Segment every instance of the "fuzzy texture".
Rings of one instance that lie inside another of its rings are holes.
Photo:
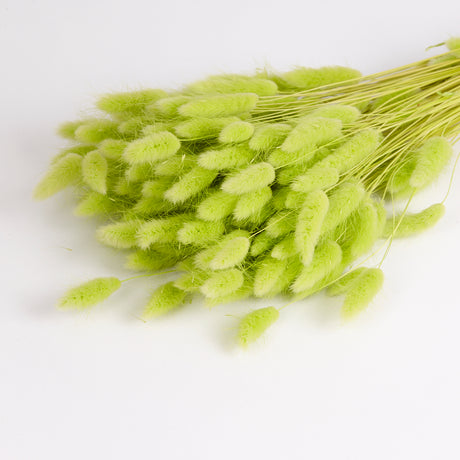
[[[181,144],[178,138],[168,131],[163,131],[161,132],[152,134],[131,142],[126,148],[124,152],[124,158],[129,164],[146,163],[152,163],[167,159],[176,153],[179,149]]]
[[[166,92],[160,89],[147,89],[137,91],[107,94],[101,97],[96,103],[96,105],[99,109],[108,113],[117,115],[122,114],[138,115],[143,113],[146,106],[153,103],[163,97],[167,96]]]
[[[445,212],[445,208],[442,202],[431,206],[418,213],[413,214],[397,215],[391,218],[387,219],[383,235],[386,237],[391,237],[400,238],[407,237],[418,234],[434,226],[443,216]]]
[[[107,190],[107,177],[108,169],[107,160],[97,151],[92,151],[85,155],[82,162],[82,173],[83,181],[93,190],[102,194],[106,194]]]
[[[275,179],[275,172],[273,168],[269,163],[262,162],[251,165],[244,169],[226,178],[221,185],[222,190],[228,193],[239,195],[256,191],[270,185]]]
[[[361,275],[356,278],[347,291],[343,305],[341,310],[341,314],[344,319],[351,319],[367,307],[382,287],[384,279],[383,272],[377,268],[365,270]]]
[[[340,264],[342,257],[342,252],[340,247],[335,241],[327,240],[318,246],[314,253],[311,263],[303,268],[301,272],[291,287],[292,291],[297,294],[311,288],[328,275]]]
[[[361,116],[361,112],[357,108],[352,106],[335,104],[331,104],[329,105],[325,105],[313,111],[311,115],[327,118],[333,118],[341,120],[343,124],[347,124],[351,123],[355,121]]]
[[[358,78],[362,75],[360,72],[354,69],[340,66],[327,66],[316,69],[312,68],[299,67],[282,75],[283,80],[291,87],[306,90],[325,85],[353,80]]]
[[[172,281],[157,288],[152,295],[144,309],[142,316],[145,320],[146,319],[163,315],[177,308],[183,304],[186,298],[187,294],[186,292],[176,287]]]
[[[167,118],[171,118],[178,115],[178,108],[182,105],[192,99],[188,96],[182,95],[178,95],[176,96],[164,97],[151,104],[146,107],[147,112],[161,115]]]
[[[296,226],[296,214],[292,211],[286,210],[278,212],[274,215],[266,222],[265,231],[267,235],[273,238],[281,237],[293,231]]]
[[[270,187],[266,186],[258,190],[240,195],[237,199],[233,212],[233,214],[236,220],[242,220],[250,218],[259,214],[272,197],[272,192]]]
[[[320,236],[324,220],[329,208],[329,200],[326,194],[322,191],[318,190],[309,194],[305,200],[304,204],[299,213],[295,227],[295,245],[304,265],[310,264],[313,256],[316,244]]]
[[[274,246],[271,252],[271,257],[279,260],[283,260],[287,259],[296,255],[298,251],[296,246],[294,234],[290,234],[285,237],[278,243]]]
[[[99,144],[98,149],[99,153],[103,155],[107,159],[117,160],[121,158],[125,149],[128,144],[126,141],[117,139],[106,139]]]
[[[345,182],[332,191],[329,197],[329,208],[324,220],[322,228],[322,233],[326,233],[334,229],[338,225],[347,219],[349,215],[357,209],[364,196],[364,189],[361,184],[352,182]]]
[[[335,168],[340,174],[346,171],[350,170],[372,154],[377,148],[382,139],[381,135],[376,129],[365,129],[356,134],[339,147],[330,155],[318,163],[318,167],[324,168]]]
[[[235,74],[225,74],[208,77],[207,79],[196,82],[188,86],[187,90],[195,94],[216,94],[239,93],[254,93],[260,96],[270,96],[276,94],[278,89],[276,83],[270,80],[266,79]]]
[[[182,175],[187,172],[191,170],[196,164],[196,159],[192,155],[182,154],[179,150],[178,154],[154,165],[154,171],[156,175],[161,176],[165,176],[176,177]]]
[[[198,156],[198,165],[206,169],[219,171],[220,170],[231,169],[249,164],[254,157],[254,153],[244,146],[238,146],[225,147],[217,150],[209,150],[202,153]]]
[[[177,233],[184,223],[192,217],[189,215],[180,215],[176,216],[162,218],[153,219],[142,224],[137,231],[136,238],[139,248],[146,249],[154,243],[166,243],[175,242],[177,237]]]
[[[35,188],[34,193],[34,198],[40,200],[46,199],[70,185],[76,184],[81,179],[81,170],[82,158],[80,155],[73,153],[68,153],[58,161],[52,165],[47,173]]]
[[[189,119],[179,123],[175,126],[174,131],[178,137],[189,140],[194,139],[208,138],[217,137],[224,127],[234,122],[240,120],[236,117],[209,118],[203,117],[198,117]]]
[[[415,166],[409,181],[410,186],[418,189],[426,186],[433,182],[436,179],[446,166],[452,155],[452,147],[446,139],[442,137],[435,137],[426,141],[415,153]]]
[[[251,111],[256,106],[258,99],[258,95],[251,93],[242,93],[240,94],[235,94],[197,97],[179,107],[179,113],[185,117],[207,117],[211,118],[216,117],[225,117]]]
[[[219,221],[232,214],[237,201],[238,197],[220,190],[217,190],[204,199],[199,205],[196,212],[198,218],[207,221]]]
[[[294,191],[306,193],[311,191],[318,190],[330,187],[336,184],[339,179],[339,171],[333,167],[324,166],[319,163],[304,174],[297,177],[290,186]]]
[[[223,222],[219,221],[211,222],[196,220],[184,223],[183,225],[177,233],[177,239],[180,243],[201,246],[206,245],[220,237],[224,233],[225,229]]]
[[[218,244],[218,249],[209,264],[209,267],[213,270],[220,270],[230,268],[241,263],[245,258],[248,252],[250,245],[250,241],[248,236],[234,236],[231,232],[223,241]]]
[[[250,256],[256,257],[267,251],[273,247],[276,242],[276,240],[264,231],[255,236],[251,245],[250,250]]]
[[[283,260],[275,259],[269,256],[268,256],[259,263],[254,276],[253,289],[254,296],[262,298],[268,296],[277,283],[279,279],[283,274],[287,266],[287,260]]]
[[[201,293],[206,297],[212,299],[229,295],[235,292],[243,285],[244,279],[243,273],[239,270],[235,268],[230,268],[230,269],[218,271],[212,274],[203,284],[200,289]]]
[[[59,300],[59,307],[65,309],[73,308],[82,310],[95,305],[104,300],[120,288],[121,282],[118,278],[112,277],[100,277],[89,281],[67,291],[65,295]]]
[[[273,307],[266,307],[264,308],[258,309],[244,316],[239,325],[237,337],[238,342],[241,347],[245,348],[250,344],[256,341],[279,317],[279,311]]]
[[[78,142],[95,144],[107,139],[112,138],[116,138],[119,136],[117,123],[113,121],[104,119],[93,119],[84,121],[75,131],[75,138]]]
[[[79,202],[75,208],[73,213],[77,216],[84,216],[86,217],[100,215],[109,215],[110,213],[120,211],[116,204],[115,200],[111,199],[105,195],[98,193],[99,192],[90,191]]]
[[[301,150],[306,147],[315,146],[320,146],[340,137],[342,128],[342,123],[340,120],[321,117],[306,116],[308,117],[303,117],[287,137],[281,146],[282,150],[288,153],[294,153]]]
[[[290,125],[281,123],[272,123],[269,124],[258,126],[249,142],[249,147],[256,152],[267,152],[276,147],[282,144],[285,139],[291,130],[292,129]]]
[[[137,271],[155,271],[166,268],[172,267],[179,261],[180,257],[175,253],[167,254],[154,249],[146,250],[138,249],[127,256],[125,266],[126,268]]]
[[[243,142],[249,139],[253,135],[254,131],[254,125],[248,122],[242,121],[236,121],[223,128],[219,135],[219,142],[226,144],[230,144]]]
[[[137,237],[137,233],[141,225],[140,220],[131,220],[133,221],[122,222],[118,222],[100,227],[97,229],[96,234],[97,240],[108,246],[119,249],[125,249],[134,247],[138,244]]]
[[[366,267],[360,267],[346,273],[346,274],[342,276],[329,286],[326,291],[327,295],[332,296],[338,296],[346,293],[350,288],[357,278],[362,275],[365,271],[370,270]]]
[[[217,172],[208,170],[200,167],[195,167],[184,175],[169,189],[165,192],[164,197],[172,203],[181,203],[198,194],[211,185],[211,184],[217,176]]]

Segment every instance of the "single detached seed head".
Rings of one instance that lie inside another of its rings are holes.
[[[101,277],[89,281],[67,291],[65,295],[59,300],[59,308],[69,308],[84,309],[92,306],[104,300],[121,287],[121,281],[114,277]]]
[[[273,307],[266,307],[253,311],[248,314],[240,321],[237,338],[240,346],[244,348],[258,339],[279,317],[279,311]]]

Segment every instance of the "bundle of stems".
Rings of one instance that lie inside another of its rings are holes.
[[[144,318],[162,315],[186,303],[195,295],[204,296],[209,306],[253,296],[265,299],[277,295],[289,296],[285,307],[324,289],[330,295],[344,295],[343,318],[351,318],[368,306],[383,284],[382,268],[363,266],[379,239],[386,244],[385,258],[393,238],[410,236],[433,226],[444,213],[443,201],[412,215],[408,211],[413,195],[433,182],[450,162],[453,146],[460,133],[460,39],[447,40],[448,53],[384,72],[363,77],[355,70],[342,67],[298,68],[280,75],[265,70],[253,76],[231,75],[214,76],[172,93],[157,89],[105,95],[96,104],[106,115],[63,124],[59,132],[73,143],[54,158],[49,171],[36,189],[35,198],[43,199],[72,184],[81,198],[75,214],[102,217],[107,221],[97,231],[98,240],[121,251],[129,250],[127,268],[146,272],[142,277],[175,269],[178,278],[155,289],[144,309]],[[115,277],[102,277],[73,288],[59,301],[62,308],[87,308],[107,298],[123,283]],[[257,339],[278,317],[281,308],[267,307],[250,312],[240,321],[237,337],[243,347]],[[400,214],[388,209],[396,200],[405,200]]]

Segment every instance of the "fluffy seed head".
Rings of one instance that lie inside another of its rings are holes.
[[[384,236],[388,237],[392,236],[398,238],[408,237],[422,232],[434,226],[443,216],[445,212],[445,206],[441,203],[433,205],[418,213],[413,214],[397,215],[391,218],[387,219],[384,231]]]
[[[197,217],[202,220],[209,221],[218,221],[228,216],[232,213],[238,198],[236,195],[229,194],[223,191],[219,190],[214,192],[206,198],[198,205],[197,212]]]
[[[182,95],[177,96],[165,97],[158,100],[153,104],[147,106],[147,112],[157,113],[167,118],[172,118],[178,115],[178,108],[182,105],[190,100],[190,97]]]
[[[142,249],[146,249],[154,243],[170,243],[176,241],[177,233],[184,223],[192,217],[186,214],[180,214],[180,215],[162,218],[153,219],[142,224],[139,228],[136,235],[137,243]]]
[[[255,191],[244,194],[239,196],[236,203],[233,213],[236,220],[244,220],[252,217],[257,215],[261,212],[263,207],[269,202],[272,196],[271,188],[268,186]]]
[[[97,239],[102,243],[108,246],[121,249],[131,248],[137,246],[137,237],[136,239],[137,232],[141,224],[138,220],[132,220],[132,221],[112,223],[98,228],[96,232]]]
[[[81,172],[82,156],[74,153],[69,153],[53,164],[47,173],[35,188],[34,193],[34,198],[40,200],[46,199],[51,196],[70,185],[72,185],[79,181],[81,177]]]
[[[317,69],[311,68],[299,67],[282,75],[283,80],[291,87],[306,90],[329,84],[344,82],[361,77],[361,72],[354,69],[338,66],[326,66]]]
[[[206,246],[211,242],[218,239],[225,231],[225,227],[223,221],[207,222],[209,221],[194,220],[196,221],[185,222],[177,233],[177,239],[180,243],[198,246]]]
[[[96,105],[99,109],[108,113],[116,115],[121,114],[138,115],[143,113],[146,106],[153,103],[159,99],[168,95],[161,89],[147,89],[145,90],[127,92],[113,93],[102,96],[96,103]]]
[[[409,181],[410,186],[418,189],[426,186],[435,180],[445,167],[452,156],[452,147],[446,139],[442,137],[435,137],[426,141],[415,153],[415,166]]]
[[[249,147],[256,152],[267,152],[277,147],[282,144],[288,134],[292,129],[290,125],[281,123],[272,123],[264,125],[258,126],[249,142]]]
[[[366,271],[370,269],[366,267],[360,267],[355,269],[348,272],[343,276],[329,286],[326,291],[328,296],[337,296],[346,293],[358,277],[362,275]]]
[[[108,167],[107,160],[97,151],[91,151],[83,158],[82,165],[82,173],[83,181],[93,190],[102,194],[106,194],[107,190],[107,179]]]
[[[291,232],[295,229],[296,225],[296,213],[290,210],[286,210],[278,212],[271,217],[267,222],[265,227],[265,231],[267,235],[273,238],[281,237]]]
[[[175,154],[180,149],[180,142],[178,138],[168,131],[164,131],[158,133],[152,134],[129,143],[124,152],[124,156],[125,160],[132,164],[157,162],[168,158]]]
[[[101,277],[89,281],[67,291],[65,295],[59,300],[59,307],[67,309],[69,308],[84,309],[92,306],[104,300],[121,287],[121,281],[114,277]]]
[[[219,135],[219,142],[226,144],[239,143],[244,141],[248,139],[253,135],[254,131],[254,125],[248,122],[242,121],[237,121],[230,124],[223,128]]]
[[[257,340],[279,317],[279,311],[273,307],[267,307],[258,309],[248,314],[240,321],[237,338],[240,346],[246,348],[251,343]]]
[[[211,150],[205,151],[198,156],[198,164],[202,167],[211,170],[216,170],[216,171],[235,168],[249,164],[254,157],[254,153],[244,146],[235,146],[221,148],[217,150]]]
[[[105,139],[99,144],[98,149],[99,153],[103,155],[105,158],[117,160],[120,159],[125,149],[128,144],[126,141],[115,139]]]
[[[290,234],[284,238],[278,243],[274,246],[271,252],[271,256],[276,259],[283,260],[292,257],[297,254],[297,250],[295,242],[294,234]]]
[[[363,310],[368,306],[375,296],[380,290],[383,284],[384,278],[382,270],[376,268],[372,269],[368,269],[361,274],[352,284],[348,290],[345,297],[344,303],[342,307],[341,314],[344,319],[350,319]]]
[[[324,166],[319,163],[303,174],[296,178],[292,183],[291,187],[294,191],[306,193],[312,191],[330,187],[336,184],[339,179],[339,171],[333,167]]]
[[[84,216],[107,215],[113,212],[119,211],[118,207],[113,199],[111,199],[105,195],[98,193],[99,192],[90,191],[78,204],[73,213],[77,216]]]
[[[264,231],[255,236],[251,245],[250,250],[250,256],[256,257],[272,248],[276,242],[276,240],[270,236]]]
[[[156,289],[146,305],[142,316],[146,319],[163,315],[175,309],[183,304],[187,294],[186,292],[174,286],[172,281],[161,286]]]
[[[131,270],[140,271],[154,271],[166,268],[172,267],[179,261],[179,257],[175,254],[166,254],[153,249],[151,250],[137,250],[127,256],[125,267]]]
[[[196,139],[217,137],[224,127],[236,121],[239,121],[239,118],[235,117],[209,118],[203,117],[196,117],[178,123],[174,128],[175,132],[179,138],[188,139]]]
[[[343,124],[351,123],[357,120],[361,116],[361,112],[355,107],[346,105],[331,104],[329,105],[325,105],[317,109],[312,112],[312,116],[317,116],[327,118],[333,118],[341,120]]]
[[[242,93],[240,94],[231,94],[212,96],[197,97],[179,107],[179,112],[182,116],[189,117],[225,117],[251,111],[256,105],[259,97],[253,93]]]
[[[239,236],[233,237],[231,233],[218,245],[219,249],[214,256],[209,265],[212,270],[220,270],[230,268],[242,262],[245,258],[248,252],[250,244],[249,238],[246,236]]]
[[[182,203],[206,189],[208,188],[217,176],[217,172],[199,167],[195,167],[184,175],[165,192],[164,197],[169,201],[173,203]]]
[[[103,119],[93,119],[83,122],[75,131],[75,139],[83,143],[89,143],[96,144],[106,139],[119,137],[118,126],[114,121]]]
[[[159,176],[169,176],[176,177],[181,175],[187,172],[193,168],[196,164],[196,159],[191,155],[183,154],[181,155],[179,150],[179,154],[165,160],[161,162],[155,164],[154,169],[155,174]]]
[[[221,186],[222,190],[236,195],[240,195],[261,189],[271,184],[275,179],[275,172],[273,167],[268,163],[262,162],[251,165],[235,174],[228,176],[223,182]]]
[[[256,269],[253,285],[254,296],[259,297],[267,297],[282,276],[287,266],[287,260],[275,259],[269,256],[259,263]]]
[[[201,293],[206,297],[211,299],[229,295],[235,292],[243,285],[244,279],[243,273],[239,270],[235,268],[230,268],[230,269],[218,271],[212,274],[203,284],[200,289]]]

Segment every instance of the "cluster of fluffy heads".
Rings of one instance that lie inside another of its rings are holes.
[[[178,272],[177,279],[157,289],[145,308],[145,317],[157,316],[182,305],[195,295],[203,295],[210,306],[251,296],[267,298],[282,294],[301,300],[328,285],[332,295],[345,294],[343,315],[348,318],[365,307],[381,287],[383,276],[379,269],[364,269],[344,275],[352,263],[371,250],[378,238],[398,232],[405,236],[430,225],[440,216],[439,206],[419,218],[412,216],[387,220],[382,197],[368,193],[365,182],[352,172],[372,160],[384,140],[382,134],[374,128],[356,129],[363,115],[356,106],[326,104],[295,117],[270,119],[257,109],[259,103],[280,93],[284,95],[319,86],[359,78],[359,71],[342,67],[327,67],[319,69],[298,68],[283,75],[221,75],[191,84],[180,92],[170,93],[160,90],[146,90],[105,95],[96,103],[104,116],[63,124],[59,133],[71,141],[71,145],[54,158],[49,171],[36,189],[36,198],[43,199],[70,185],[75,185],[80,200],[74,212],[81,216],[101,216],[107,221],[96,231],[99,241],[116,249],[128,251],[126,264],[130,269],[149,272],[176,266]],[[412,153],[397,172],[388,177],[386,192],[403,195],[428,184],[438,175],[450,156],[450,146],[443,138],[432,138]],[[61,305],[85,308],[105,298],[120,287],[115,278],[100,278],[68,292]],[[242,320],[238,334],[240,343],[247,346],[278,318],[278,310],[268,307],[251,313]]]

